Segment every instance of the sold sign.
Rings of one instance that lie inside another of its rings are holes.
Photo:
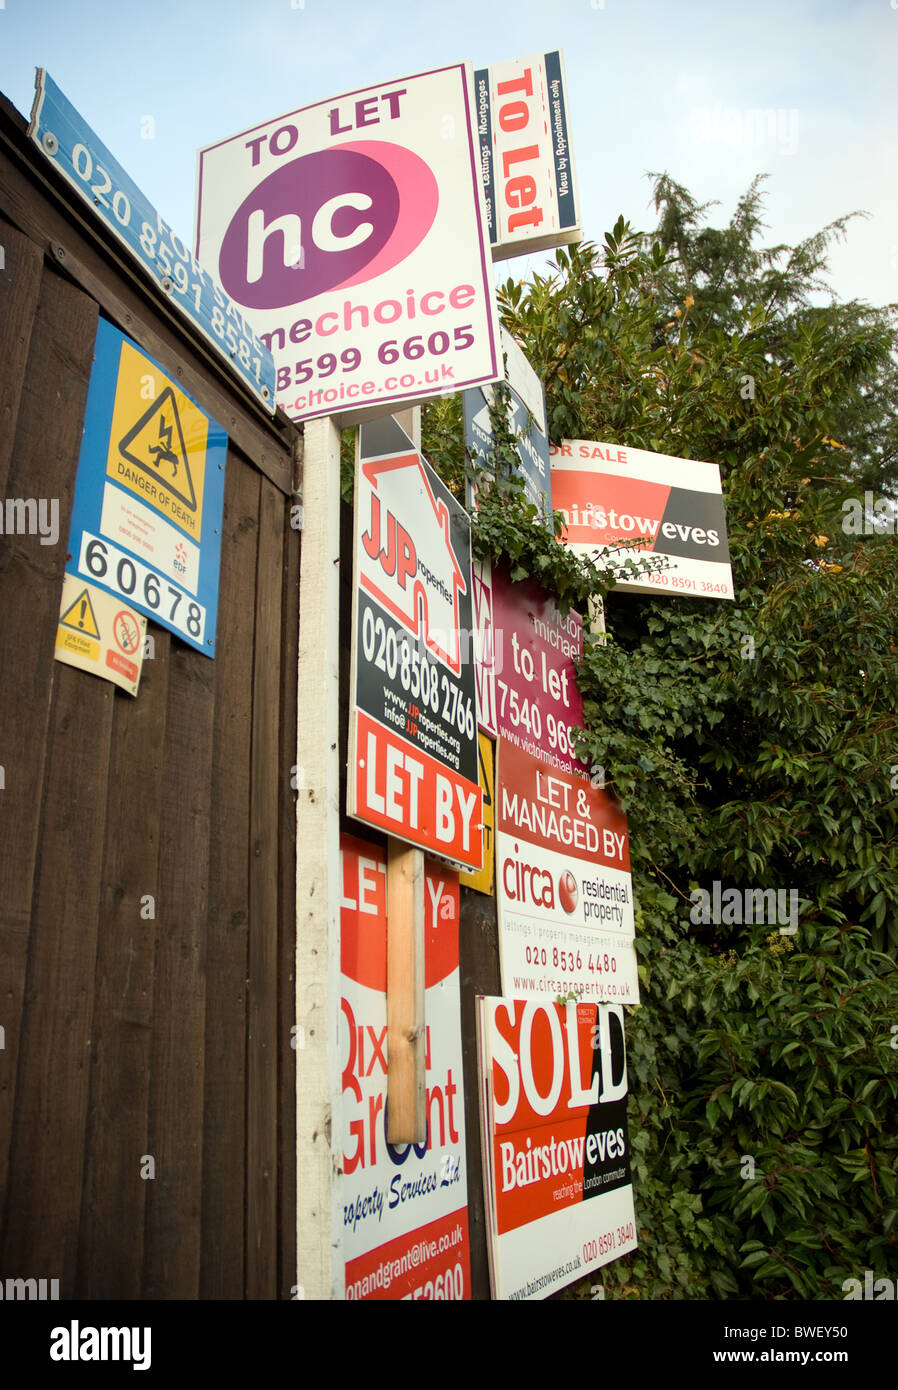
[[[493,288],[484,243],[484,215],[471,113],[473,78],[468,65],[461,64],[326,101],[288,114],[200,151],[197,254],[214,268],[276,358],[278,403],[295,420],[328,414],[347,425],[399,402],[411,404],[498,378],[501,368]]]

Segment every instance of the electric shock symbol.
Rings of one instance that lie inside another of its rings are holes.
[[[179,500],[189,510],[195,512],[198,505],[180,418],[172,388],[167,386],[119,443],[119,450],[123,458],[164,484],[166,491]]]

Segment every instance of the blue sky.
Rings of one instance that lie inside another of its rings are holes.
[[[872,218],[856,222],[832,259],[832,286],[840,296],[882,303],[898,300],[898,0],[754,0],[746,5],[707,0],[457,0],[444,6],[403,0],[17,0],[0,0],[0,89],[25,115],[31,111],[35,66],[43,65],[174,229],[189,238],[192,232],[197,148],[290,109],[355,88],[465,58],[478,65],[561,47],[567,71],[571,129],[587,237],[600,239],[620,213],[642,229],[653,224],[647,170],[666,170],[701,200],[718,200],[717,218],[726,218],[756,172],[767,172],[768,241],[795,242],[852,209],[867,209]],[[500,264],[500,278],[546,264],[546,253]]]

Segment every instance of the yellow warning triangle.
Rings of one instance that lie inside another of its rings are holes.
[[[180,418],[172,387],[166,387],[147,410],[119,442],[119,449],[123,457],[162,483],[168,492],[179,499],[190,511],[196,511],[196,496]]]
[[[100,636],[99,630],[95,614],[88,590],[86,587],[65,612],[60,616],[59,623],[98,640]]]

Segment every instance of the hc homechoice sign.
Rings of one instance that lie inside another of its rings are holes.
[[[409,404],[498,378],[502,369],[471,110],[474,79],[469,64],[459,64],[357,91],[294,111],[199,151],[197,245],[276,357],[278,403],[295,421],[329,414],[345,425],[399,402]]]

